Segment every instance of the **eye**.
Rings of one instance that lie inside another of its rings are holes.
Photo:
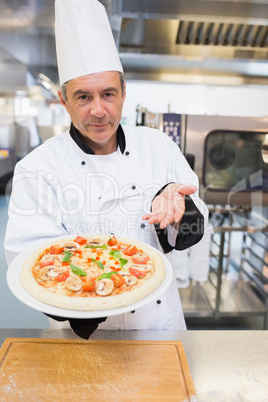
[[[104,94],[105,98],[111,98],[115,95],[112,93],[108,92]]]
[[[81,97],[80,95],[78,99],[81,100],[86,100],[88,98],[87,95],[81,95]]]

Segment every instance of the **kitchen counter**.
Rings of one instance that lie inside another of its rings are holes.
[[[219,401],[226,402],[238,401],[261,402],[268,402],[268,331],[108,331],[98,330],[89,339],[147,340],[183,341],[183,343],[199,402]],[[47,330],[25,329],[0,329],[0,346],[8,338],[27,338],[80,339],[70,330]]]

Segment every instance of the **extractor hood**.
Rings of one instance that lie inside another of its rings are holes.
[[[130,72],[135,64],[136,73],[141,75],[150,73],[156,76],[173,79],[177,73],[181,80],[192,81],[194,76],[200,76],[200,82],[208,81],[217,77],[225,76],[230,78],[230,82],[245,83],[267,83],[268,71],[268,1],[192,0],[141,1],[137,0],[117,1],[117,6],[113,10],[114,14],[122,18],[119,45],[120,55],[126,70]]]
[[[127,79],[146,79],[179,82],[228,84],[268,84],[268,0],[101,0],[102,4],[106,7]],[[57,73],[54,32],[54,0],[0,0],[0,45],[36,75],[43,73],[53,81],[57,81]]]

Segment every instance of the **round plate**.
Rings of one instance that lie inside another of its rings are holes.
[[[171,264],[166,257],[154,248],[147,245],[146,246],[151,248],[156,252],[160,254],[165,264],[166,270],[166,275],[162,283],[153,292],[137,302],[123,307],[105,310],[89,311],[85,311],[69,310],[55,307],[42,302],[35,298],[25,291],[20,282],[20,275],[22,264],[27,257],[38,248],[38,245],[31,249],[21,253],[12,262],[7,272],[7,283],[9,288],[16,298],[28,306],[44,313],[56,316],[70,318],[79,318],[84,319],[91,318],[106,317],[126,313],[135,310],[144,306],[151,302],[155,301],[158,298],[167,290],[171,283],[173,278],[173,272]],[[72,236],[66,236],[65,239],[69,237],[74,237]],[[43,241],[40,246],[45,243]],[[59,238],[55,239],[56,242]],[[141,244],[145,244],[145,243],[140,242]]]

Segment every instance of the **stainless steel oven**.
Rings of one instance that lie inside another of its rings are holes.
[[[182,143],[184,153],[194,155],[195,160],[194,169],[199,177],[202,197],[207,204],[232,205],[252,205],[252,194],[259,194],[259,197],[254,196],[254,203],[258,202],[262,205],[268,205],[268,118],[247,118],[241,117],[199,116],[190,115],[184,116],[182,129],[183,135]]]

